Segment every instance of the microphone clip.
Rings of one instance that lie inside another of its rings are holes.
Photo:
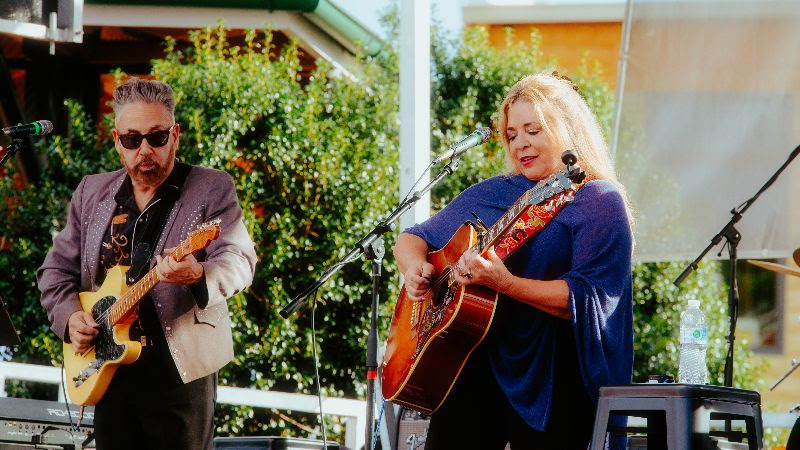
[[[0,158],[0,170],[9,159],[17,154],[22,147],[24,140],[19,137],[13,137],[11,143],[5,150],[5,151]]]

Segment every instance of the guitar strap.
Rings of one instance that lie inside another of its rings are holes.
[[[529,206],[518,218],[514,223],[510,226],[495,240],[494,247],[496,253],[502,261],[509,256],[524,243],[544,228],[561,210],[567,204],[572,200],[577,192],[587,182],[591,179],[586,176],[580,183],[573,183],[571,189],[557,194],[541,203]]]
[[[165,191],[161,200],[154,204],[149,211],[150,217],[134,245],[131,255],[131,266],[127,273],[126,284],[131,285],[143,277],[150,270],[150,262],[153,256],[153,251],[164,229],[168,217],[175,203],[179,197],[186,178],[192,166],[176,160],[172,173],[162,187]]]

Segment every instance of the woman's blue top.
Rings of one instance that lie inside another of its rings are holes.
[[[525,243],[504,262],[512,274],[526,278],[541,280],[563,279],[568,284],[570,320],[577,357],[586,393],[596,404],[600,385],[631,383],[633,356],[631,252],[632,239],[623,199],[616,187],[606,180],[591,180],[578,191],[573,202],[566,205],[545,228]],[[547,429],[554,384],[558,327],[567,321],[502,295],[499,300],[489,335],[484,343],[496,379],[512,406],[532,428],[543,431]],[[442,210],[424,222],[404,231],[420,237],[434,250],[444,247],[457,229],[468,220],[474,220],[470,212],[474,212],[488,225],[494,223],[528,190],[537,184],[521,175],[502,175],[485,180],[466,189]]]

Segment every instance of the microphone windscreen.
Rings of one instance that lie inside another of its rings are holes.
[[[43,135],[48,134],[52,132],[54,127],[51,121],[47,120],[42,120],[38,121],[41,127],[42,128],[40,133],[39,134]]]

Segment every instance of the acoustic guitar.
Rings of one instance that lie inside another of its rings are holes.
[[[131,326],[138,315],[137,303],[160,281],[154,267],[137,282],[131,286],[127,286],[125,274],[130,267],[116,266],[109,270],[101,287],[95,292],[83,292],[79,294],[82,309],[91,314],[99,326],[99,333],[90,348],[82,353],[76,353],[71,343],[64,343],[63,350],[65,371],[67,376],[67,391],[72,402],[81,406],[95,405],[102,397],[118,367],[124,364],[131,364],[139,358],[143,345],[138,341],[131,340],[129,333]],[[178,245],[170,255],[178,261],[196,251],[207,247],[220,233],[219,219],[203,224],[189,233],[187,238]]]
[[[575,192],[584,180],[584,173],[574,163],[574,154],[567,167],[545,179],[529,190],[490,228],[469,221],[460,227],[444,247],[428,254],[427,259],[434,267],[430,288],[422,300],[412,300],[407,297],[405,287],[401,290],[391,322],[381,376],[382,393],[385,399],[429,415],[436,411],[445,400],[470,354],[486,336],[494,314],[498,293],[481,285],[460,285],[455,281],[453,268],[463,253],[475,246],[482,256],[493,247],[500,259],[505,259],[526,240],[545,226],[563,206],[573,200]]]

